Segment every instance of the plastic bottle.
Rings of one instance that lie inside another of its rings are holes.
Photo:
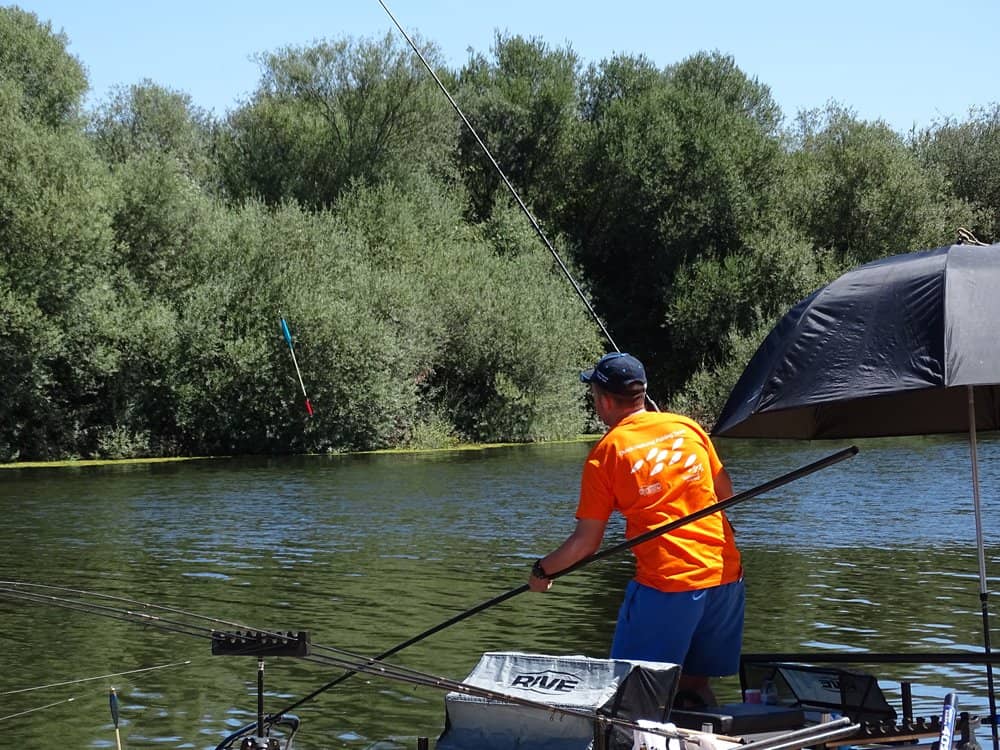
[[[761,699],[763,704],[768,705],[777,705],[778,701],[778,696],[776,684],[771,680],[763,680],[761,688]]]

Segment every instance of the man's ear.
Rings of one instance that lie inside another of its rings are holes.
[[[608,405],[610,402],[608,394],[600,390],[596,390],[594,400],[595,410],[600,409],[600,412],[606,414],[612,409]]]

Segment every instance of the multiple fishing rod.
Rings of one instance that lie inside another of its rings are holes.
[[[165,631],[212,640],[213,648],[222,641],[231,640],[233,631],[275,641],[287,641],[288,633],[261,630],[241,623],[123,597],[58,586],[14,581],[0,581],[0,596],[27,602],[52,605],[75,611],[136,623]],[[286,714],[357,673],[363,673],[439,689],[525,705],[556,713],[569,711],[533,701],[526,702],[508,695],[385,663],[384,659],[448,627],[528,590],[528,586],[524,584],[460,613],[372,658],[332,647],[319,646],[301,658],[320,664],[348,669],[343,674],[279,712],[268,716],[251,725],[260,731],[281,721]],[[858,448],[851,446],[800,468],[638,536],[600,551],[550,576],[554,580],[597,561],[617,554],[711,514],[723,511],[739,503],[792,482],[856,455]],[[245,653],[251,655],[258,652],[248,647]],[[220,625],[230,630],[230,634],[220,631]],[[227,653],[240,653],[231,649]]]
[[[174,634],[183,634],[211,641],[214,653],[224,652],[229,655],[257,655],[276,644],[294,641],[296,636],[282,631],[271,631],[173,608],[100,593],[58,586],[16,581],[1,581],[0,597],[17,601],[55,606],[74,611],[120,620],[133,622]],[[594,721],[605,727],[619,727],[677,739],[695,734],[684,729],[670,730],[650,728],[627,719],[602,715],[598,713],[553,705],[457,681],[398,665],[382,663],[368,656],[331,646],[310,644],[298,658],[325,666],[333,666],[395,681],[526,707],[553,715],[564,715]],[[112,689],[110,702],[116,733],[118,725],[118,696]],[[272,725],[282,718],[287,711],[267,717],[265,724]],[[131,608],[115,606],[106,602],[135,605]],[[237,629],[223,631],[208,624]],[[248,727],[256,728],[256,722]]]
[[[213,654],[259,656],[259,676],[263,675],[263,654],[292,654],[304,660],[327,666],[332,665],[395,681],[523,707],[556,717],[565,716],[592,722],[606,731],[614,728],[672,739],[700,742],[703,733],[674,726],[605,715],[599,712],[549,704],[504,692],[441,677],[399,665],[387,664],[344,649],[308,643],[308,634],[262,630],[246,625],[161,605],[73,588],[17,581],[0,581],[0,597],[24,602],[58,606],[74,611],[138,623],[171,633],[180,633],[211,640]],[[861,726],[844,717],[803,730],[798,730],[746,746],[750,750],[769,750],[798,749],[821,739],[829,741],[853,735]],[[265,737],[265,728],[281,725],[292,727],[285,744],[288,748],[299,724],[297,717],[277,713],[247,725],[228,735],[215,750],[230,749],[237,740],[256,731],[258,737]],[[111,687],[109,700],[117,747],[121,749],[118,694]],[[221,631],[207,624],[239,627],[238,631]],[[259,710],[262,716],[263,685],[258,681]],[[32,711],[73,701],[71,697]],[[739,738],[714,735],[722,740],[737,743]],[[255,746],[278,747],[272,742]],[[127,608],[108,603],[134,605]],[[248,748],[248,739],[239,746]],[[31,712],[25,711],[11,716],[20,716]],[[291,650],[281,650],[290,643]]]
[[[858,447],[851,446],[847,448],[717,503],[589,556],[560,571],[552,573],[549,578],[554,580],[602,559],[618,554],[655,537],[661,536],[708,515],[722,511],[742,502],[790,483],[822,469],[857,455]],[[529,590],[527,583],[517,587],[462,612],[378,654],[373,661],[381,661],[457,623]],[[284,712],[289,712],[349,678],[359,670],[352,670],[344,673],[288,707]]]

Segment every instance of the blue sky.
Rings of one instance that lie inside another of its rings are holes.
[[[488,52],[496,30],[540,38],[552,46],[570,45],[585,62],[596,62],[616,52],[642,53],[663,67],[704,49],[731,54],[744,72],[768,85],[787,118],[835,99],[867,120],[881,119],[901,133],[948,118],[967,119],[970,109],[1000,102],[1000,87],[993,38],[1000,25],[1000,0],[866,0],[836,0],[819,3],[806,0],[685,0],[494,0],[385,0],[404,28],[438,44],[454,69],[468,59],[468,50]],[[103,102],[114,85],[129,85],[146,78],[191,95],[194,103],[221,116],[251,94],[260,75],[252,54],[341,36],[378,37],[395,29],[377,0],[288,0],[284,2],[189,0],[24,0],[17,4],[68,35],[71,51],[87,68],[92,90],[87,104]]]

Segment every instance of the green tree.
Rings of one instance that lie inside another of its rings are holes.
[[[219,152],[224,184],[234,201],[255,196],[272,205],[291,198],[313,208],[331,205],[353,181],[375,182],[402,179],[416,168],[446,171],[457,132],[449,108],[412,53],[388,35],[380,41],[325,41],[306,48],[288,48],[259,57],[264,76],[251,100],[231,114],[219,138]],[[432,48],[424,54],[435,63],[438,53]]]
[[[828,281],[833,274],[828,254],[816,252],[810,242],[788,227],[780,227],[751,239],[742,250],[723,259],[704,259],[682,269],[677,276],[667,319],[677,349],[701,352],[698,367],[673,399],[672,406],[696,418],[710,428],[750,357],[779,318],[794,304]]]
[[[148,294],[176,304],[193,280],[185,266],[194,245],[208,241],[205,227],[213,202],[189,176],[179,160],[165,152],[151,150],[130,158],[114,170],[113,225],[121,259],[134,278],[141,284]]]
[[[416,423],[401,426],[411,434],[427,434],[432,426],[466,440],[532,440],[567,436],[581,430],[585,420],[576,374],[598,352],[594,328],[566,282],[554,272],[548,254],[522,250],[538,242],[518,209],[500,206],[487,226],[470,226],[461,220],[464,196],[444,193],[427,178],[418,191],[386,187],[358,192],[344,218],[367,257],[378,261],[380,291],[380,295],[366,294],[400,333],[409,354],[396,360],[410,365],[395,374],[412,383],[422,398]]]
[[[111,165],[118,166],[127,163],[130,159],[142,156],[171,157],[176,160],[185,175],[200,185],[211,187],[211,152],[215,122],[210,115],[193,104],[189,95],[163,87],[147,80],[137,85],[116,89],[109,101],[100,105],[92,116],[89,128],[99,153]]]
[[[727,56],[701,53],[667,70],[658,71],[644,58],[617,57],[590,68],[586,78],[583,112],[588,115],[578,146],[582,161],[575,190],[560,226],[576,242],[579,262],[590,278],[596,304],[621,342],[646,359],[656,379],[653,387],[662,393],[680,385],[698,365],[702,352],[679,348],[667,323],[676,274],[684,267],[701,260],[721,260],[743,250],[750,237],[758,236],[776,221],[776,186],[780,177],[780,143],[776,132],[777,110],[766,87],[747,78]]]
[[[212,119],[191,104],[190,96],[147,82],[119,90],[93,114],[88,133],[111,170],[114,188],[110,205],[114,235],[122,268],[115,277],[121,304],[110,312],[122,363],[107,384],[107,425],[101,450],[125,455],[131,451],[177,452],[183,441],[177,418],[178,399],[171,386],[173,376],[186,355],[179,347],[178,327],[188,291],[200,282],[191,266],[202,251],[200,245],[210,241],[210,223],[216,218],[208,192],[214,180],[211,158]]]
[[[52,36],[47,25],[26,26],[34,17],[15,10],[0,9],[3,34],[9,34],[11,17],[17,21],[19,53],[53,71],[52,90],[43,89],[37,76],[18,77],[22,69],[5,67],[0,78],[0,209],[0,306],[9,325],[0,342],[0,376],[4,398],[0,404],[0,457],[49,457],[93,446],[102,409],[101,390],[106,377],[117,365],[116,351],[103,323],[105,311],[117,304],[110,277],[115,258],[107,208],[109,189],[108,176],[76,122],[66,120],[76,105],[56,72],[79,69],[73,58],[57,59],[53,50],[63,49],[66,40]]]
[[[482,54],[473,55],[459,73],[457,96],[463,111],[519,194],[536,208],[542,217],[550,216],[561,201],[567,187],[568,165],[573,159],[572,138],[578,120],[580,64],[576,55],[569,47],[552,49],[538,38],[527,39],[497,33],[489,58]],[[508,200],[507,190],[497,172],[468,128],[463,127],[459,140],[460,171],[470,195],[473,219],[481,220],[488,218],[497,199]]]
[[[1000,241],[1000,103],[972,110],[967,121],[948,120],[923,131],[916,137],[916,147],[924,164],[929,168],[940,170],[947,178],[955,194],[976,208],[980,213],[980,218],[970,228],[983,240]]]
[[[949,185],[938,170],[924,167],[911,147],[883,122],[859,122],[851,111],[835,104],[822,111],[801,113],[792,132],[793,146],[788,174],[786,203],[792,223],[818,248],[828,249],[845,268],[881,257],[954,242],[957,228],[974,222],[974,211],[950,192]]]
[[[19,101],[22,117],[52,127],[71,122],[78,114],[82,98],[88,87],[86,76],[78,60],[67,52],[68,39],[63,33],[54,33],[49,22],[41,23],[36,15],[14,7],[0,7],[0,81],[9,80],[16,82],[23,95]]]

